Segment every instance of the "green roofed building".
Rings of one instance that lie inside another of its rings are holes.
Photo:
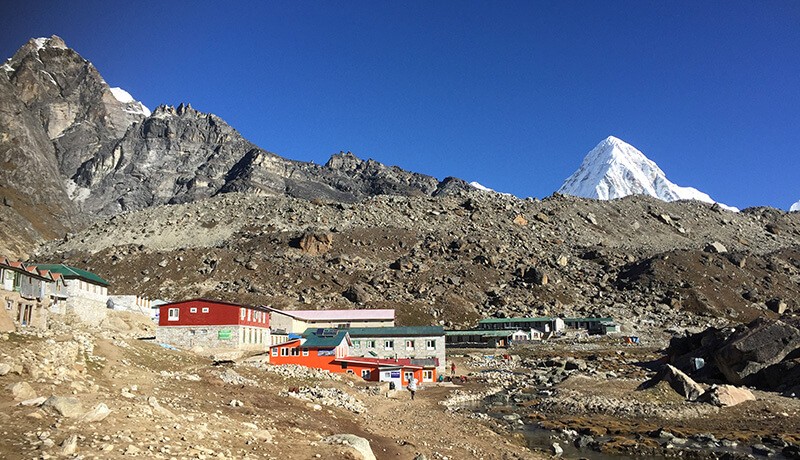
[[[98,275],[89,271],[63,264],[36,264],[38,270],[60,275],[64,282],[64,293],[66,297],[65,302],[59,302],[57,310],[51,309],[53,313],[73,316],[83,322],[95,325],[100,323],[107,316],[108,290],[109,282]]]
[[[351,356],[358,356],[390,359],[394,358],[427,359],[434,359],[436,363],[437,373],[444,374],[446,367],[445,331],[442,326],[406,326],[404,327],[351,327],[346,329],[352,341],[350,352]],[[302,335],[306,336],[316,329],[310,328]]]

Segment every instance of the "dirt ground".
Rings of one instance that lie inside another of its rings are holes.
[[[91,356],[82,351],[72,363],[56,356],[65,343],[75,341],[68,336],[55,339],[9,334],[0,339],[0,363],[10,364],[13,370],[0,378],[0,388],[6,389],[0,397],[0,458],[72,458],[99,459],[133,457],[173,459],[266,459],[361,458],[360,454],[346,446],[321,441],[334,434],[354,434],[368,440],[377,459],[413,459],[422,454],[429,459],[521,459],[538,458],[517,438],[493,431],[490,424],[448,412],[439,403],[453,388],[426,383],[412,402],[407,391],[401,390],[391,397],[373,394],[374,385],[348,376],[339,381],[290,378],[247,365],[216,366],[209,360],[185,351],[168,350],[152,342],[129,338],[95,337]],[[90,423],[59,415],[51,410],[23,405],[12,397],[8,388],[18,382],[28,382],[38,396],[69,396],[79,399],[85,412],[104,402],[112,412],[101,422]],[[367,409],[363,414],[285,396],[291,387],[316,386],[339,389],[361,401]],[[219,375],[227,369],[233,370],[245,383],[225,383]],[[78,436],[74,454],[61,445],[73,434]],[[231,406],[231,400],[241,401],[241,406]]]

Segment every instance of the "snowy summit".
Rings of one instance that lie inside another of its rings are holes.
[[[790,206],[790,212],[793,211],[800,211],[800,201],[797,202]]]
[[[126,105],[126,111],[131,113],[142,114],[150,117],[151,113],[150,109],[140,102],[135,100],[127,91],[119,87],[113,87],[109,89],[116,100]]]
[[[587,154],[578,170],[563,183],[558,193],[582,197],[608,200],[636,194],[651,196],[665,201],[688,200],[696,200],[708,203],[717,203],[708,195],[692,187],[681,187],[669,181],[658,165],[633,146],[613,136],[609,136]],[[722,208],[734,211],[738,209],[719,203]]]

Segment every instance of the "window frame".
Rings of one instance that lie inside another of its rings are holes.
[[[180,308],[168,308],[168,321],[179,321],[180,313]],[[174,316],[173,314],[174,311]]]
[[[436,350],[436,340],[434,339],[427,339],[426,342],[426,350]]]
[[[190,309],[190,313],[197,313],[197,308],[195,307],[191,307]]]
[[[209,307],[203,307],[201,311],[203,312],[201,313],[209,313],[210,310]]]
[[[394,340],[387,339],[385,340],[384,341],[384,350],[389,351],[393,351],[394,349]]]

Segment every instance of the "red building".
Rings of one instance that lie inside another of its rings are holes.
[[[348,373],[357,375],[368,381],[385,381],[394,382],[397,388],[407,385],[413,375],[419,382],[433,382],[436,378],[436,368],[438,364],[435,359],[394,359],[350,356],[351,341],[347,330],[319,329],[314,332],[307,332],[303,338],[295,339],[270,347],[270,362],[274,364],[293,364],[325,370],[336,373]]]
[[[156,335],[157,341],[181,348],[191,348],[197,346],[212,349],[229,349],[266,350],[270,342],[269,317],[268,311],[264,307],[249,306],[207,299],[194,299],[159,305],[159,322]]]

